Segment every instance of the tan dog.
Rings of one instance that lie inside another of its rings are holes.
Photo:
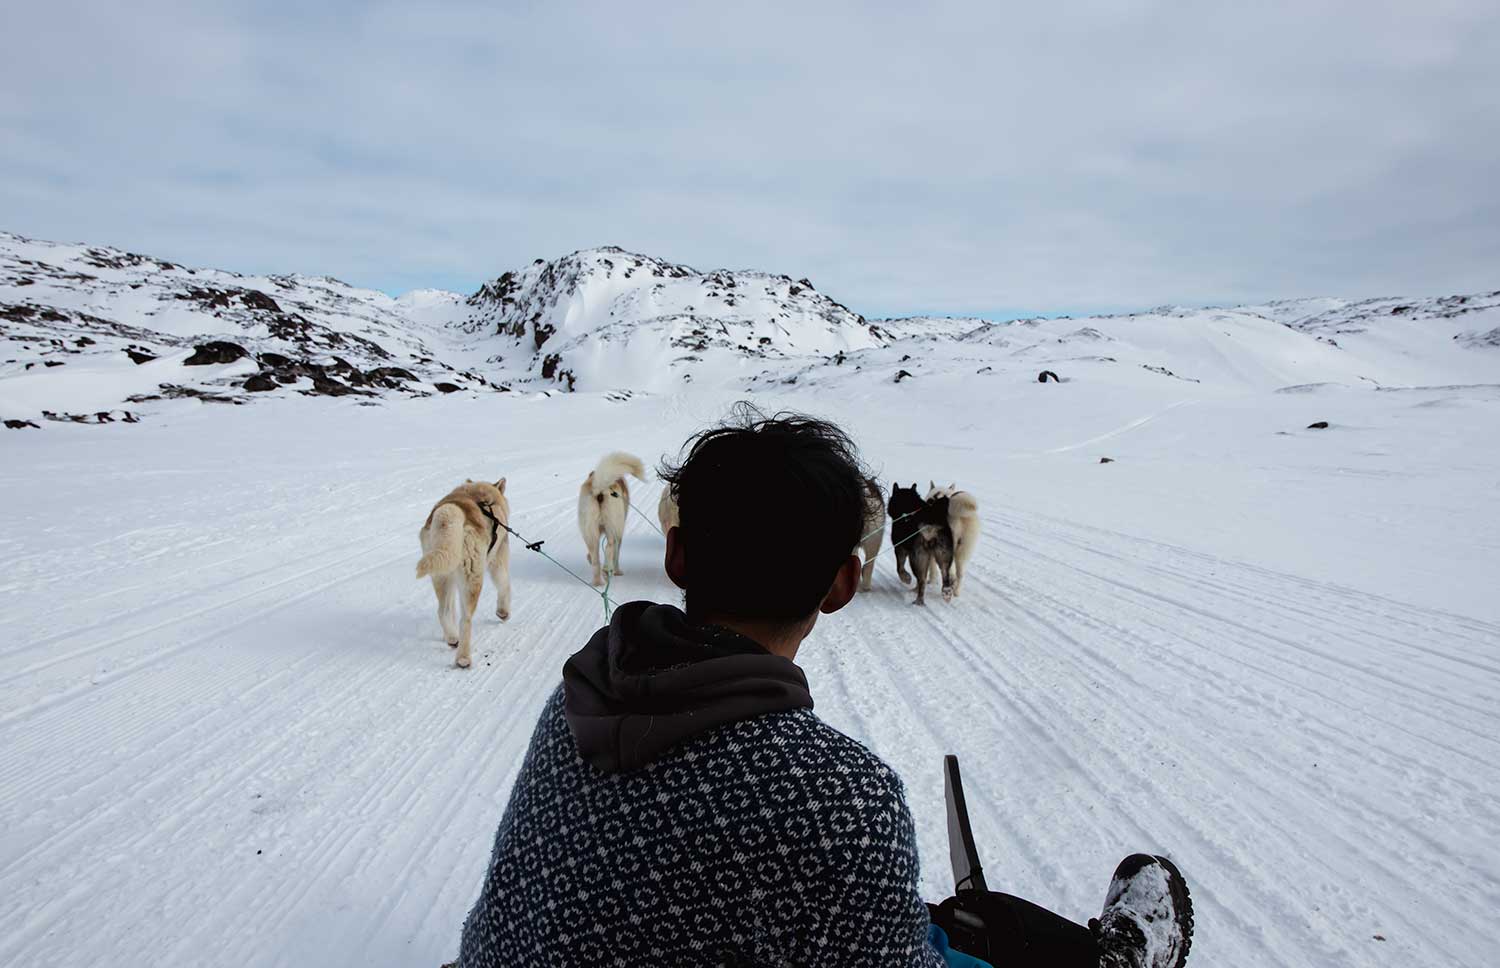
[[[619,556],[629,506],[629,490],[624,478],[627,473],[644,482],[645,469],[639,458],[624,452],[614,452],[605,456],[580,486],[578,502],[578,525],[587,550],[587,558],[593,569],[593,585],[604,585],[603,570],[614,576],[620,575]],[[606,542],[602,556],[598,548],[601,537]]]
[[[454,489],[433,508],[419,534],[423,555],[416,567],[416,577],[430,576],[437,601],[438,615],[448,646],[457,648],[456,666],[467,668],[471,663],[471,621],[482,590],[484,572],[488,570],[497,590],[496,616],[503,621],[510,617],[509,534],[499,525],[508,524],[509,506],[504,494],[505,478],[493,484],[468,481]],[[462,611],[455,617],[455,606]]]
[[[976,546],[981,532],[981,524],[976,499],[969,492],[957,490],[954,483],[941,488],[931,482],[927,500],[945,497],[949,499],[948,520],[954,543],[954,572],[952,593],[955,597],[959,594],[966,565]]]
[[[887,517],[884,497],[877,482],[871,478],[865,481],[866,497],[866,505],[863,536],[859,545],[864,559],[859,588],[861,592],[870,592],[874,565],[882,545]]]
[[[672,528],[680,526],[680,512],[676,501],[672,497],[670,485],[663,487],[658,503],[657,512],[663,536]]]

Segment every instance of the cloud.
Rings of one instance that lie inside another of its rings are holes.
[[[481,4],[33,4],[7,14],[14,42],[0,74],[0,227],[42,237],[116,244],[190,263],[253,271],[305,271],[392,290],[432,284],[467,289],[507,268],[593,244],[615,244],[702,266],[756,267],[812,277],[822,290],[866,313],[1074,310],[1328,294],[1440,293],[1496,287],[1500,252],[1500,60],[1500,7],[1488,2],[1308,3],[1291,6],[1095,2],[1050,7],[984,3],[755,5]]]

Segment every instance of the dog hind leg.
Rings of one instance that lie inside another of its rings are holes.
[[[919,538],[912,552],[913,573],[916,581],[916,597],[913,604],[920,606],[925,606],[925,586],[928,580],[929,567],[931,563],[929,551],[926,547],[923,539]]]
[[[511,587],[509,571],[509,541],[501,544],[489,563],[489,572],[497,590],[496,617],[504,622],[510,617],[511,601]]]
[[[911,555],[911,551],[909,547],[902,545],[894,548],[897,564],[897,572],[899,580],[905,585],[911,584],[912,578],[911,574],[907,571],[907,562]]]
[[[471,666],[471,636],[473,615],[478,603],[482,589],[482,574],[471,576],[465,575],[465,582],[462,590],[463,594],[460,635],[455,663],[458,667],[465,668]]]
[[[454,613],[454,589],[451,575],[432,574],[431,580],[437,603],[438,618],[447,644],[452,648],[458,644],[459,636]]]
[[[861,572],[861,581],[859,587],[860,592],[871,592],[873,571],[875,562],[873,558],[868,558],[864,563]]]

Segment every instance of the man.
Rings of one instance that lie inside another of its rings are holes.
[[[793,660],[818,619],[847,605],[859,582],[865,476],[849,438],[829,423],[795,415],[766,419],[746,406],[729,423],[697,435],[680,465],[661,472],[679,505],[680,524],[667,534],[666,570],[685,595],[685,611],[641,601],[624,605],[563,668],[563,684],[545,706],[499,828],[484,889],[464,926],[459,964],[464,968],[507,966],[929,966],[985,964],[949,949],[941,925],[970,938],[981,924],[983,953],[997,968],[1018,965],[1172,967],[1182,965],[1191,935],[1190,902],[1178,871],[1163,859],[1137,855],[1120,866],[1100,919],[1085,928],[1006,894],[984,894],[959,914],[955,898],[929,910],[917,893],[918,864],[911,818],[899,778],[875,754],[817,719],[805,677]]]

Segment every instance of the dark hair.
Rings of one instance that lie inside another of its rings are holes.
[[[687,557],[687,605],[691,612],[749,619],[794,622],[815,613],[837,572],[863,536],[866,505],[865,473],[852,440],[835,424],[804,415],[784,412],[768,417],[749,403],[737,404],[723,423],[698,433],[685,444],[685,456],[676,465],[664,461],[658,472],[680,507],[679,536]]]

